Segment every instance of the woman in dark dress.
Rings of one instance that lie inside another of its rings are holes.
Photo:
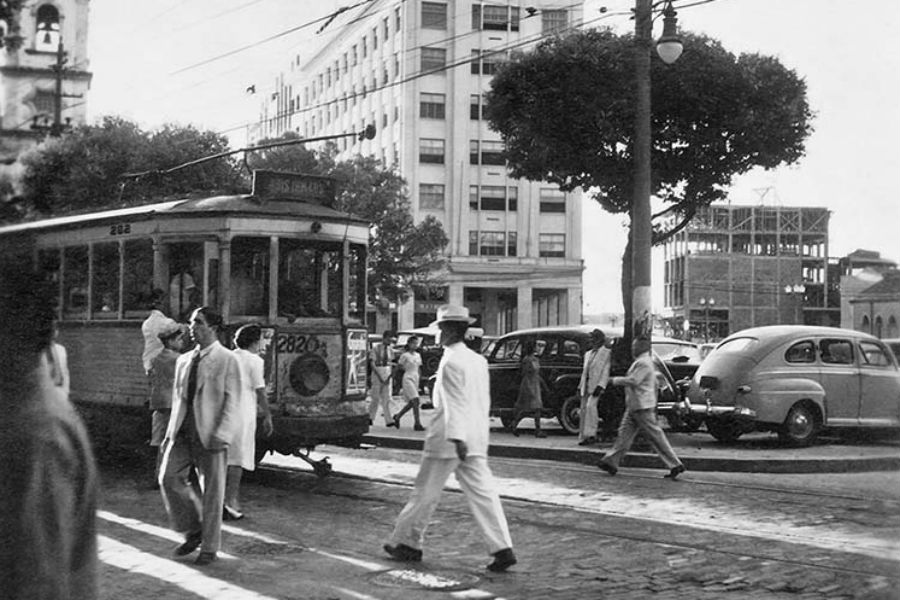
[[[540,364],[535,352],[535,342],[528,340],[523,345],[523,352],[520,364],[520,373],[521,381],[517,400],[514,409],[514,416],[512,426],[512,432],[515,437],[519,435],[517,426],[520,420],[529,416],[533,416],[535,424],[535,437],[543,438],[547,435],[540,428],[540,419],[543,407],[541,394],[544,383],[540,376]]]

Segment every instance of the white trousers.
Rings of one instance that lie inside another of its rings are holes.
[[[580,424],[579,441],[592,437],[597,437],[597,432],[599,419],[598,412],[598,405],[599,397],[591,394],[585,394],[581,396],[580,411]]]
[[[644,433],[656,450],[666,467],[670,469],[681,464],[681,463],[667,439],[657,420],[656,409],[644,409],[640,410],[626,410],[619,427],[616,439],[610,453],[603,456],[602,461],[617,468],[622,458],[626,455],[639,431]]]
[[[513,546],[506,519],[486,457],[479,456],[467,457],[464,462],[455,457],[446,459],[424,456],[416,479],[413,493],[398,517],[391,539],[393,544],[401,543],[420,550],[423,546],[426,530],[439,501],[444,486],[450,474],[454,473],[467,500],[471,511],[484,537],[490,554]]]
[[[374,372],[372,376],[370,390],[369,418],[374,422],[379,406],[381,407],[386,426],[394,422],[390,407],[392,394],[392,379],[390,376],[390,367],[376,367],[376,370],[380,373],[382,377],[387,377],[387,381],[382,382]]]

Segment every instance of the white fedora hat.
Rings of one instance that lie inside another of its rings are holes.
[[[431,325],[436,325],[443,322],[461,322],[469,324],[475,323],[476,319],[469,316],[469,309],[463,306],[448,304],[438,307],[436,315],[436,319]]]

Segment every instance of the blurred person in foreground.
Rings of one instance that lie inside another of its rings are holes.
[[[208,306],[194,309],[190,317],[190,332],[197,345],[193,350],[182,355],[177,359],[171,413],[162,447],[163,454],[160,483],[163,500],[174,529],[185,536],[184,542],[173,551],[176,557],[187,556],[199,547],[201,551],[195,562],[202,567],[216,560],[221,544],[221,531],[226,479],[226,461],[228,446],[232,441],[240,421],[239,411],[241,388],[240,366],[237,357],[219,342],[217,335],[223,323],[221,316]],[[190,474],[195,468],[200,481],[191,481]]]
[[[599,460],[598,467],[611,475],[616,475],[620,461],[628,452],[638,432],[643,432],[670,471],[664,477],[674,480],[686,470],[675,453],[658,423],[656,411],[657,397],[657,384],[656,373],[651,353],[651,344],[650,339],[639,337],[632,341],[632,354],[635,359],[625,376],[611,377],[612,385],[626,387],[626,410],[621,421],[616,439],[610,452]]]
[[[98,488],[97,470],[85,429],[62,388],[54,384],[47,358],[54,329],[56,290],[39,274],[17,265],[2,264],[0,268],[0,397],[4,413],[0,425],[0,538],[0,596],[12,600],[92,599],[97,597],[97,541],[95,517]]]
[[[490,399],[487,360],[463,344],[466,329],[474,321],[465,307],[447,304],[439,307],[435,324],[441,330],[440,341],[444,348],[433,391],[434,415],[425,435],[423,456],[412,495],[398,517],[390,541],[383,547],[393,560],[405,562],[421,562],[426,529],[439,501],[442,490],[450,474],[454,473],[494,559],[486,569],[500,573],[516,563],[507,523],[487,460]]]

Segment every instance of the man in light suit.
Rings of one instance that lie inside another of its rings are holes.
[[[175,556],[186,556],[202,545],[196,564],[205,565],[215,560],[221,544],[221,528],[226,476],[226,451],[239,425],[240,369],[236,356],[218,342],[217,333],[222,324],[222,317],[207,306],[193,310],[190,319],[190,332],[197,344],[195,349],[179,357],[176,364],[171,414],[163,444],[164,452],[160,481],[163,499],[175,530],[185,534],[185,541],[175,549]],[[195,467],[199,475],[199,486],[189,481],[189,473]]]
[[[605,347],[606,335],[599,329],[595,329],[590,333],[592,348],[584,356],[583,368],[579,388],[581,400],[579,445],[589,445],[597,442],[598,408],[599,399],[608,384],[610,370],[611,356],[610,350]]]
[[[506,520],[487,460],[490,400],[488,370],[485,358],[468,348],[464,342],[466,330],[475,319],[470,318],[468,309],[462,306],[444,305],[438,308],[436,324],[440,330],[444,351],[437,373],[432,399],[436,411],[425,435],[424,453],[411,498],[400,513],[389,543],[383,547],[393,560],[408,562],[421,562],[426,529],[438,502],[447,478],[454,473],[468,501],[472,513],[486,540],[489,552],[495,558],[486,568],[496,572],[504,571],[516,563]]]
[[[669,470],[666,478],[675,479],[686,470],[672,448],[657,421],[656,409],[657,399],[657,379],[652,357],[650,340],[643,338],[635,338],[632,343],[632,355],[636,358],[625,376],[611,378],[612,384],[626,387],[626,410],[619,427],[618,434],[611,451],[599,461],[598,467],[611,475],[616,475],[620,461],[629,450],[638,431],[642,431],[650,441]]]

